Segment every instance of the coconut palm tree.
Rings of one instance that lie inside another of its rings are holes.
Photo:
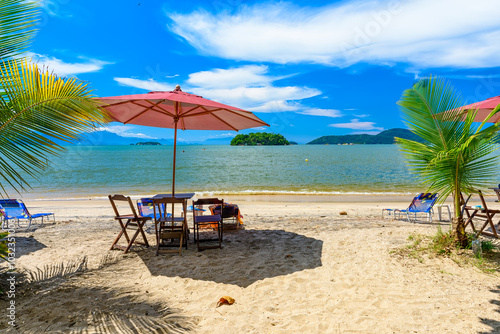
[[[41,69],[23,55],[33,38],[39,12],[38,3],[21,0],[2,0],[0,4],[0,181],[1,193],[6,194],[6,184],[17,191],[24,190],[30,186],[26,180],[27,175],[35,177],[48,165],[48,157],[58,154],[64,149],[53,140],[70,141],[76,139],[83,132],[87,132],[106,122],[106,115],[91,98],[91,92],[87,85],[73,78],[61,78],[45,69]]]
[[[419,143],[414,141],[397,138],[397,142],[400,146],[410,168],[432,192],[440,192],[442,201],[450,195],[453,195],[454,211],[454,217],[452,221],[452,233],[456,241],[464,247],[467,242],[464,223],[461,210],[460,195],[463,192],[468,194],[491,185],[496,180],[492,177],[498,174],[498,161],[497,156],[491,154],[497,149],[497,132],[500,128],[499,124],[485,126],[485,122],[499,110],[498,106],[482,124],[473,123],[475,112],[464,115],[460,107],[464,105],[461,97],[451,85],[443,79],[431,77],[418,82],[410,89],[405,90],[398,104],[403,113],[404,121],[411,131],[423,139],[426,143]]]

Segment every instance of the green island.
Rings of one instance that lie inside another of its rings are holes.
[[[157,146],[162,144],[158,142],[148,141],[150,142],[140,142],[133,144],[129,144],[132,145],[136,145],[153,146]]]
[[[322,145],[331,144],[335,145],[350,144],[395,144],[395,137],[399,138],[422,142],[423,140],[409,130],[400,128],[395,128],[393,129],[385,130],[376,135],[363,134],[353,135],[341,135],[323,136],[312,141],[306,144],[309,145]]]
[[[251,133],[247,135],[243,134],[239,134],[232,139],[230,145],[234,146],[243,145],[251,146],[262,145],[291,145],[289,141],[283,136],[279,134],[275,134],[263,132],[259,132],[257,133]]]

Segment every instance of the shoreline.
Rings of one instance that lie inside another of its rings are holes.
[[[209,191],[201,192],[180,190],[175,193],[195,193],[195,197],[204,198],[212,197],[251,198],[268,198],[273,199],[281,197],[290,199],[302,197],[307,198],[325,198],[338,199],[343,197],[350,199],[374,197],[391,198],[406,198],[419,192],[420,191],[409,192],[383,192],[379,191],[367,192],[322,192],[278,191],[271,191],[225,192]],[[136,192],[110,192],[106,194],[81,194],[73,195],[62,193],[50,196],[39,192],[35,193],[28,193],[18,194],[12,191],[8,191],[8,198],[18,198],[23,200],[44,201],[101,200],[106,200],[108,195],[117,194],[121,194],[129,196],[133,199],[152,197],[157,193],[171,193],[167,190],[163,190],[154,193],[142,194]]]
[[[356,201],[369,203],[378,202],[395,202],[411,200],[417,192],[407,193],[384,193],[380,192],[368,193],[331,193],[327,194],[321,193],[257,193],[253,194],[241,193],[222,193],[213,192],[209,193],[195,193],[195,198],[202,198],[217,197],[226,199],[247,201],[250,202],[260,201],[283,202],[358,202]],[[73,197],[44,197],[34,194],[24,195],[16,195],[12,193],[7,198],[18,198],[24,201],[46,202],[99,201],[107,201],[107,195],[100,195]],[[153,197],[156,194],[148,194],[142,195],[122,193],[123,195],[129,196],[134,200],[141,198]],[[485,194],[486,197],[495,195]],[[185,191],[179,191],[176,193],[182,193]],[[118,192],[112,194],[118,194]]]

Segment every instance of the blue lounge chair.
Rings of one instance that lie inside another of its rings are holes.
[[[160,210],[157,210],[156,217],[155,216],[153,205],[153,199],[151,198],[141,198],[137,200],[137,205],[138,211],[140,216],[146,217],[150,217],[154,223],[154,220],[159,218],[160,213],[159,215]],[[147,223],[146,228],[146,232],[150,232],[154,231],[154,225],[149,225],[149,227]],[[160,211],[164,212],[165,210],[164,204],[162,204],[162,210]],[[172,215],[169,213],[167,213],[167,217],[169,217]]]
[[[15,227],[22,228],[21,221],[26,221],[27,223],[26,229],[30,229],[32,222],[36,222],[37,219],[40,219],[40,227],[43,226],[44,218],[47,217],[52,216],[55,223],[55,218],[54,213],[43,213],[31,214],[26,207],[22,200],[12,199],[0,199],[0,212],[2,220],[2,229],[9,229]],[[16,224],[13,227],[11,221],[12,221]]]
[[[416,195],[407,209],[383,209],[382,216],[386,210],[390,216],[393,212],[395,218],[401,218],[401,214],[404,214],[409,221],[417,221],[417,214],[423,214],[431,223],[432,221],[433,207],[438,198],[438,193],[420,193]]]
[[[137,204],[139,215],[145,217],[150,217],[154,220],[153,200],[152,198],[142,198],[138,200],[137,199]]]
[[[156,218],[154,216],[153,199],[151,198],[142,198],[138,200],[137,201],[137,205],[139,214],[142,216],[147,217],[151,217],[152,219]],[[202,212],[206,211],[206,210],[195,208],[196,211]],[[192,210],[192,206],[189,206],[187,210],[189,212],[193,211]],[[165,206],[166,205],[162,204],[162,212],[165,211]],[[157,215],[156,219],[158,219],[160,210],[157,210]],[[171,213],[166,213],[167,217],[171,217]]]

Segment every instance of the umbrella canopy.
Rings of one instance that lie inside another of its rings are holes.
[[[269,125],[250,112],[203,98],[200,96],[183,92],[178,84],[174,91],[160,92],[152,92],[145,94],[128,95],[120,96],[97,98],[102,104],[102,108],[106,110],[114,121],[122,123],[175,129],[174,142],[172,194],[175,194],[175,174],[176,152],[177,129],[188,130],[231,130],[238,131],[244,129]]]
[[[497,97],[492,97],[485,100],[464,106],[459,109],[463,110],[465,114],[470,111],[478,111],[474,119],[474,122],[481,122],[485,120],[489,115],[500,103],[500,96],[495,96]],[[492,123],[496,123],[500,121],[500,113],[497,113],[491,117],[487,122]]]

